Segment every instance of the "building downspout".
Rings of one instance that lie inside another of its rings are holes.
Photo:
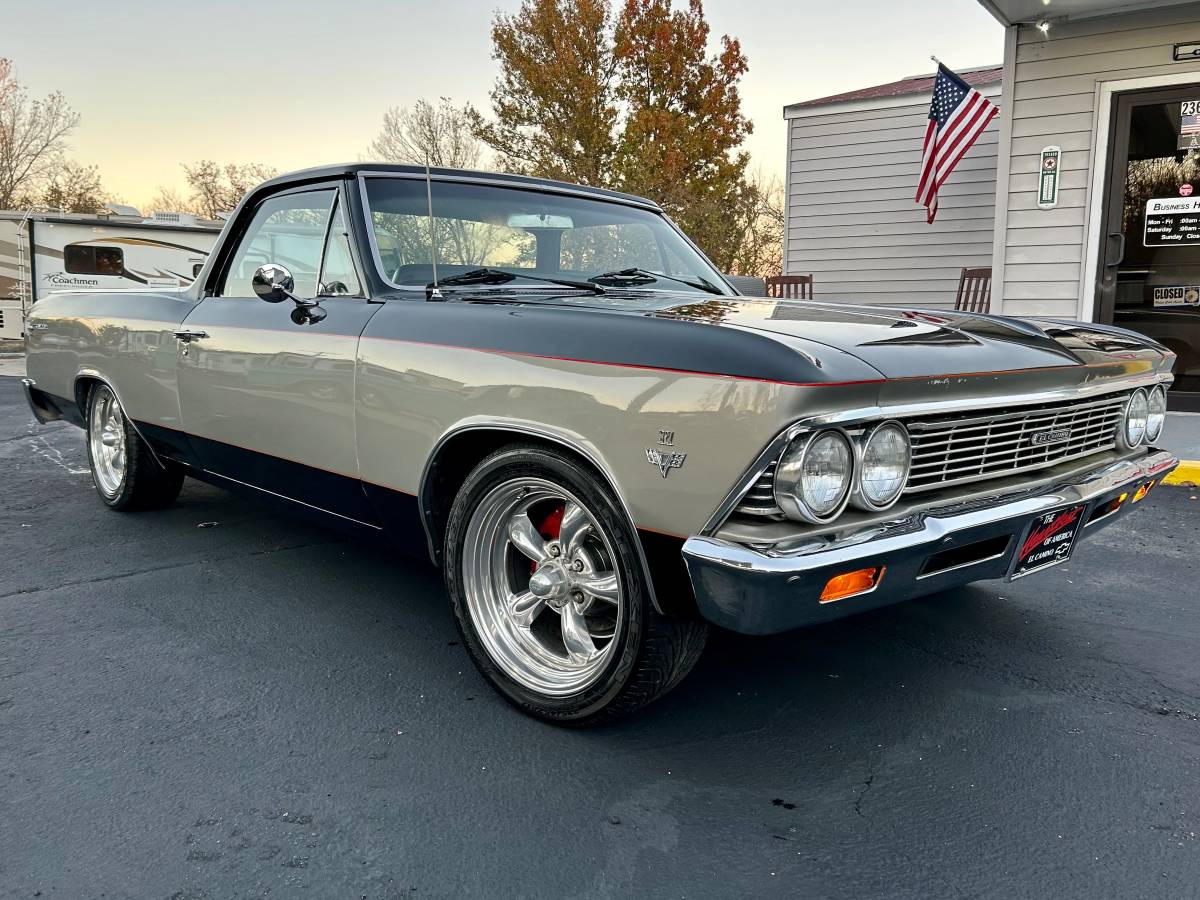
[[[1005,265],[1010,189],[1011,152],[1014,112],[1015,72],[1019,25],[1006,26],[1001,86],[1000,127],[996,176],[996,191],[992,264],[992,296],[990,313],[1005,314]]]

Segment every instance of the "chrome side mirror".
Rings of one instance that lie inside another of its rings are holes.
[[[286,267],[272,263],[267,263],[256,269],[252,278],[252,287],[258,297],[266,302],[278,303],[290,298],[299,305],[304,305],[303,301],[296,298],[293,294],[295,284],[293,276]]]

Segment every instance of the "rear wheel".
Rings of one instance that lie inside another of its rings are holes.
[[[672,688],[692,668],[703,648],[707,630],[704,622],[667,619],[653,610],[633,533],[606,488],[591,472],[566,455],[539,446],[513,446],[501,450],[484,460],[466,480],[451,510],[446,539],[446,583],[464,642],[479,669],[505,697],[529,714],[564,724],[594,724],[640,708]]]
[[[87,415],[87,444],[90,468],[97,492],[106,505],[117,510],[152,509],[167,505],[176,499],[182,486],[183,471],[173,463],[160,464],[126,418],[114,393],[107,385],[99,384],[89,394]]]

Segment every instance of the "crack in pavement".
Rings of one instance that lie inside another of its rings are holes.
[[[862,804],[873,783],[876,774],[873,769],[863,782],[863,788],[856,797],[854,804],[854,812],[859,816],[865,818],[865,814],[862,811]]]
[[[1002,681],[1014,681],[1036,686],[1052,693],[1075,697],[1081,697],[1094,701],[1112,703],[1143,712],[1159,714],[1159,710],[1165,703],[1155,707],[1148,702],[1092,692],[1068,685],[1058,684],[1046,679],[1011,668],[1011,660],[1007,668],[993,666],[939,649],[923,645],[898,633],[884,629],[866,627],[860,624],[862,630],[877,636],[888,638],[912,650]],[[1166,692],[1192,700],[1196,699],[1185,692],[1169,688],[1158,679],[1151,676],[1151,680]],[[1185,718],[1200,719],[1200,715],[1180,708],[1173,713]],[[1132,671],[1140,671],[1135,667],[1128,667],[1120,663],[1105,661],[1112,665]]]

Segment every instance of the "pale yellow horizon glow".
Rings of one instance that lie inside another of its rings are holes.
[[[59,0],[54,3],[11,7],[0,32],[0,55],[12,58],[22,80],[36,97],[60,89],[83,118],[71,141],[71,158],[99,166],[106,189],[123,202],[143,207],[159,189],[185,190],[181,163],[207,158],[222,162],[262,162],[282,171],[363,158],[387,107],[443,96],[488,110],[488,92],[496,76],[489,31],[494,8],[515,9],[518,0],[442,0],[436,4],[348,0],[333,4],[312,0],[212,0],[203,4],[111,0],[104,4]],[[786,104],[931,71],[931,52],[956,69],[1001,62],[1003,30],[974,0],[921,0],[895,4],[850,0],[834,4],[756,0],[710,0],[704,5],[715,37],[726,32],[740,38],[751,67],[743,83],[743,108],[756,127],[747,144],[753,167],[782,176],[786,149],[782,109]]]

